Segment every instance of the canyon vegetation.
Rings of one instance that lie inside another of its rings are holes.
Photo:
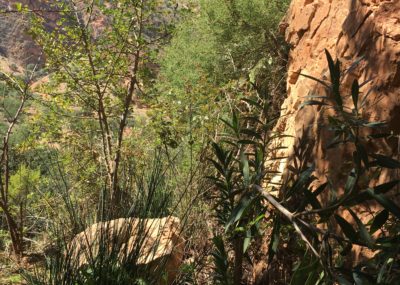
[[[57,285],[157,285],[323,284],[358,285],[399,284],[400,272],[400,121],[400,2],[395,0],[182,0],[0,0],[0,191],[0,284]]]

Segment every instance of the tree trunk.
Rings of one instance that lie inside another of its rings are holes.
[[[23,240],[16,222],[9,212],[8,208],[4,207],[2,207],[3,211],[5,214],[8,228],[10,235],[11,240],[12,242],[13,252],[15,256],[19,259],[23,254]]]

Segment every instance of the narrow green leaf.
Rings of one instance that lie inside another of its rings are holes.
[[[268,254],[268,264],[270,264],[272,262],[273,258],[277,252],[279,243],[280,235],[280,231],[281,225],[280,220],[277,216],[274,220],[274,224],[269,245]]]
[[[293,274],[290,283],[290,285],[304,285],[309,277],[314,271],[318,270],[318,266],[319,264],[318,260],[310,261],[305,258],[303,258],[301,262]]]
[[[315,209],[321,209],[321,205],[317,198],[314,195],[311,191],[305,188],[304,189],[305,198],[309,201],[306,201],[311,204],[314,210]]]
[[[400,208],[393,202],[383,195],[381,194],[377,194],[371,189],[366,189],[367,193],[372,197],[387,210],[391,212],[393,214],[398,218],[400,219]]]
[[[258,116],[246,116],[241,118],[243,118],[243,120],[251,121],[261,125],[265,124],[261,121],[260,120]]]
[[[341,75],[341,62],[337,59],[336,58],[335,67],[335,74],[336,80],[340,81]]]
[[[246,232],[246,235],[243,242],[243,253],[247,253],[246,252],[250,244],[251,240],[251,231],[249,228]]]
[[[369,200],[374,199],[368,192],[369,191],[365,190],[356,195],[356,196],[351,198],[347,200],[345,205],[348,206],[359,204]],[[400,180],[394,180],[396,181],[391,181],[374,187],[373,189],[373,193],[378,194],[384,194],[388,192],[394,187],[400,183]]]
[[[339,215],[335,215],[335,219],[343,231],[344,234],[350,241],[355,242],[357,239],[357,234],[350,223],[349,223]]]
[[[396,169],[400,168],[400,162],[391,158],[390,157],[378,154],[372,154],[371,156],[376,159],[374,162],[374,164],[379,165],[379,166],[391,169]]]
[[[358,106],[359,90],[359,84],[357,79],[356,79],[353,81],[351,95],[352,93],[352,98],[355,110],[358,112]]]
[[[372,247],[374,243],[374,242],[366,227],[365,226],[355,213],[349,208],[348,209],[348,210],[352,216],[356,223],[359,230],[360,236],[363,242],[367,244],[370,247]]]
[[[374,193],[377,194],[384,194],[388,192],[396,186],[399,185],[400,181],[400,180],[395,180],[382,184],[378,185],[374,187]]]
[[[331,78],[332,89],[334,97],[335,100],[340,109],[342,110],[343,104],[342,99],[340,93],[340,63],[337,59],[336,65],[334,62],[331,55],[330,54],[326,48],[325,51]]]
[[[347,179],[344,189],[346,194],[351,193],[353,191],[357,181],[357,175],[354,169],[353,169]]]
[[[303,284],[306,285],[313,285],[317,284],[317,282],[319,278],[319,273],[316,269],[310,271],[307,279],[305,283]]]
[[[308,75],[300,73],[299,75],[310,79],[315,81],[321,84],[327,88],[329,88],[329,85],[324,81],[315,77]]]
[[[365,148],[362,144],[358,143],[356,143],[356,146],[357,152],[364,164],[367,169],[369,168],[369,163],[368,156],[367,152]]]
[[[254,219],[249,225],[251,226],[258,225],[258,224],[261,220],[265,218],[265,214],[263,213],[261,214]]]
[[[299,191],[303,192],[302,189],[304,188],[308,188],[308,182],[312,181],[311,178],[312,178],[312,174],[315,168],[314,166],[311,166],[300,174],[299,178],[296,180],[295,184],[291,187],[287,193],[287,197],[289,197],[294,193],[298,192]]]
[[[374,134],[368,135],[368,139],[369,138],[373,139],[386,138],[392,135],[391,133],[381,133],[379,134]]]
[[[250,182],[250,175],[249,162],[246,156],[243,152],[241,152],[240,159],[241,159],[242,169],[244,181],[245,186],[248,187],[248,186]]]
[[[325,49],[325,55],[328,62],[329,71],[331,76],[331,80],[333,81],[337,80],[336,79],[335,64],[331,55],[327,49]]]
[[[392,258],[388,258],[384,263],[380,270],[379,271],[377,278],[377,280],[376,280],[378,284],[382,284],[382,283],[384,279],[384,275],[385,277],[386,272],[390,271],[388,268],[389,264],[393,262],[395,260]]]
[[[216,155],[220,163],[225,164],[226,160],[225,152],[223,150],[216,142],[212,142],[212,147],[213,145],[214,152]]]
[[[313,193],[314,196],[316,197],[322,193],[326,188],[326,187],[328,184],[328,182],[327,182],[325,183],[324,183],[317,188]]]
[[[212,162],[214,166],[217,170],[222,176],[225,176],[225,172],[223,168],[219,163],[214,160],[209,158],[208,160]]]
[[[220,179],[216,177],[212,176],[207,176],[204,178],[206,178],[213,181],[213,182],[218,183],[223,183],[225,182]]]
[[[366,127],[373,128],[383,127],[387,125],[387,123],[383,122],[370,122],[368,123],[363,123],[362,125]]]
[[[255,141],[248,139],[244,139],[242,140],[238,140],[237,143],[246,145],[250,144],[251,145],[258,145],[259,143]]]
[[[359,151],[354,151],[353,153],[353,157],[354,165],[357,170],[360,170],[361,168],[361,158],[358,152]]]
[[[233,111],[232,125],[234,129],[236,134],[239,134],[240,127],[238,115],[236,111]]]
[[[313,100],[309,100],[304,102],[300,105],[300,109],[304,108],[306,106],[315,106],[313,105],[322,106],[328,106],[330,105],[324,102]]]
[[[389,215],[389,212],[386,210],[384,210],[377,214],[373,220],[372,224],[370,228],[370,234],[373,234],[378,230],[385,224],[388,219]]]
[[[220,118],[221,121],[230,128],[235,131],[235,127],[228,121],[222,118]]]
[[[245,197],[242,198],[238,204],[233,210],[231,215],[225,227],[225,231],[227,232],[229,230],[230,226],[234,224],[235,222],[239,221],[249,206],[252,202],[252,199],[249,198],[245,196]]]
[[[262,105],[258,102],[255,100],[254,100],[247,98],[242,98],[241,100],[249,104],[258,108],[258,109],[262,109]]]
[[[262,140],[262,139],[261,135],[257,132],[251,129],[244,129],[240,130],[240,133],[245,134],[249,136],[252,136],[258,139]]]

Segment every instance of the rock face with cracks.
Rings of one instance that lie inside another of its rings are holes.
[[[313,159],[316,166],[316,175],[322,179],[327,176],[336,177],[341,174],[341,169],[337,168],[341,161],[350,157],[346,149],[336,150],[327,150],[326,146],[331,138],[329,131],[321,127],[326,110],[318,106],[301,108],[301,104],[311,95],[323,95],[320,86],[314,81],[299,74],[303,74],[328,80],[329,74],[324,49],[328,50],[334,58],[338,58],[342,64],[342,70],[349,68],[355,62],[360,60],[360,64],[347,75],[342,85],[344,89],[350,90],[352,82],[356,78],[361,82],[373,79],[361,89],[363,97],[372,88],[367,100],[368,104],[363,111],[365,117],[375,121],[386,121],[390,129],[398,136],[400,129],[400,1],[358,0],[293,0],[286,18],[281,27],[291,48],[289,56],[287,88],[287,97],[282,106],[281,118],[277,124],[275,129],[294,137],[287,137],[280,143],[288,149],[283,149],[279,156],[289,156],[289,159],[281,159],[277,168],[283,171],[290,162],[290,157],[293,152],[293,147],[301,137],[307,136],[313,149]],[[393,140],[382,142],[379,148],[387,154],[397,154],[397,140]],[[274,181],[279,182],[282,177],[277,175]],[[352,98],[347,98],[350,107]]]
[[[321,87],[314,81],[301,75],[304,74],[329,81],[329,73],[324,49],[329,51],[333,58],[341,61],[343,70],[347,69],[355,63],[360,62],[342,81],[343,94],[349,94],[354,78],[362,82],[372,80],[361,88],[361,100],[369,92],[366,106],[362,115],[372,121],[386,121],[389,130],[394,132],[392,138],[376,142],[369,147],[376,150],[399,159],[400,104],[400,1],[396,0],[293,0],[286,17],[282,22],[280,27],[290,47],[287,84],[287,97],[282,106],[281,116],[275,128],[288,136],[278,142],[285,147],[277,156],[289,158],[279,160],[274,167],[284,173],[274,177],[273,182],[278,183],[284,179],[284,174],[293,157],[293,148],[301,138],[306,137],[312,153],[310,160],[317,167],[314,174],[321,184],[329,178],[337,183],[338,188],[342,184],[344,176],[348,171],[344,162],[351,159],[353,150],[347,147],[326,149],[332,138],[330,131],[323,127],[326,117],[330,111],[320,106],[309,106],[302,108],[302,104],[309,95],[324,95]],[[398,177],[397,172],[383,172],[376,183],[382,183]],[[363,213],[378,211],[375,204],[363,205]],[[266,267],[266,263],[256,265],[255,276],[259,277]],[[344,104],[352,108],[351,98],[344,98]],[[358,252],[354,261],[369,253]],[[362,218],[367,221],[370,217],[366,213]]]

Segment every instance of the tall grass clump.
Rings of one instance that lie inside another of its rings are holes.
[[[85,206],[83,211],[68,189],[63,191],[64,208],[70,218],[70,221],[56,222],[52,225],[52,234],[55,238],[52,254],[46,257],[46,261],[43,267],[38,266],[33,273],[25,272],[24,277],[29,285],[107,284],[170,284],[172,276],[168,276],[166,268],[168,261],[164,256],[164,251],[178,250],[167,244],[164,249],[166,235],[175,241],[174,247],[182,246],[177,253],[183,255],[182,227],[180,220],[184,220],[185,216],[174,217],[180,198],[175,196],[171,187],[174,177],[170,176],[171,161],[167,162],[165,158],[165,153],[158,149],[151,161],[143,163],[141,167],[133,163],[125,166],[124,173],[124,189],[126,212],[120,214],[119,219],[113,219],[116,213],[111,213],[113,208],[106,199],[107,195],[102,195],[98,204],[89,211]],[[171,237],[162,231],[174,232]],[[179,274],[179,267],[174,269],[176,274]]]

